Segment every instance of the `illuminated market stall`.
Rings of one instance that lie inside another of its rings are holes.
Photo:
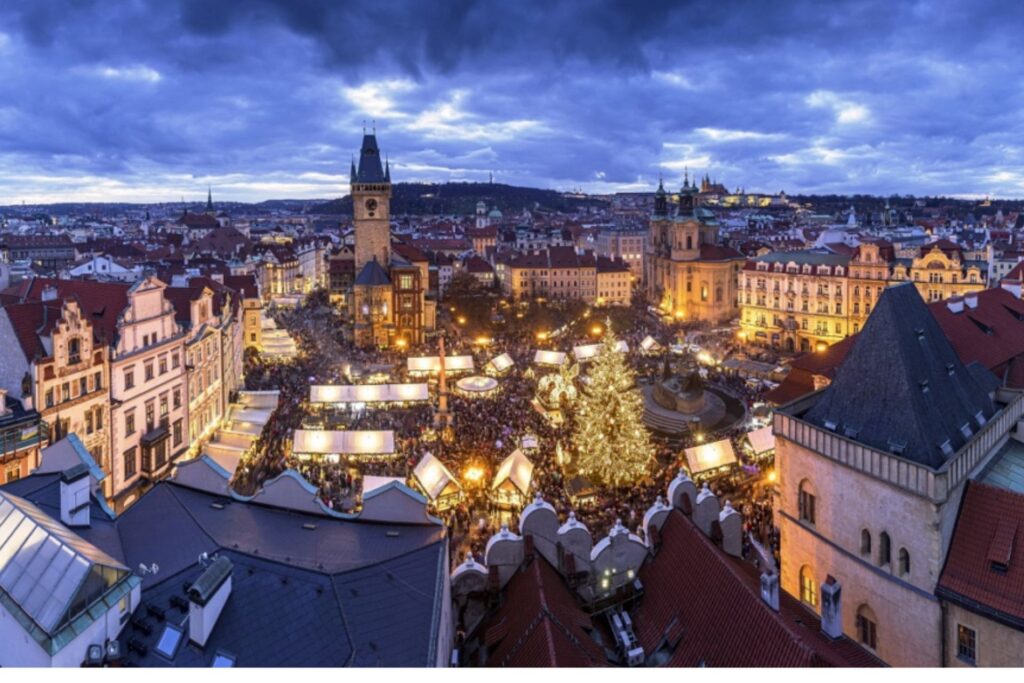
[[[661,345],[652,337],[648,334],[640,343],[640,349],[645,354],[652,354],[660,352],[662,349]]]
[[[459,379],[455,384],[456,393],[468,398],[481,398],[494,395],[498,389],[498,383],[496,379],[484,376],[476,375]]]
[[[585,362],[590,360],[597,356],[601,348],[602,344],[589,344],[585,345],[580,345],[573,348],[573,353],[577,362]],[[628,346],[625,341],[619,340],[615,345],[615,350],[622,353],[628,352]]]
[[[407,359],[407,368],[410,375],[415,376],[423,376],[440,373],[441,365],[440,356],[430,356],[426,357],[411,357]],[[446,356],[444,360],[445,371],[448,375],[462,373],[473,372],[475,368],[473,357],[468,355],[460,356]]]
[[[322,458],[329,462],[337,463],[344,457],[354,456],[367,459],[375,459],[395,455],[394,433],[390,431],[355,431],[333,430],[316,430],[296,429],[293,436],[292,452],[300,461],[316,458]]]
[[[492,501],[497,507],[505,509],[520,509],[529,499],[528,495],[531,484],[534,464],[517,448],[507,457],[503,460],[498,469],[492,484]]]
[[[550,351],[546,350],[536,350],[533,363],[540,366],[559,367],[566,363],[567,354],[563,352]]]
[[[499,376],[505,375],[514,366],[514,362],[508,353],[503,353],[489,360],[486,370],[490,372],[492,371]]]
[[[427,497],[438,510],[446,510],[457,504],[461,499],[462,487],[440,460],[428,452],[423,457],[413,470],[413,479],[415,484]]]
[[[775,439],[772,430],[772,426],[768,425],[747,433],[747,439],[750,445],[751,451],[756,458],[765,458],[774,454],[775,446]]]
[[[311,385],[310,390],[310,403],[316,405],[326,405],[338,407],[360,407],[364,405],[407,405],[428,402],[428,385],[424,383],[415,384],[380,384],[358,385]]]
[[[703,444],[690,448],[686,448],[684,452],[690,474],[694,479],[715,477],[730,471],[736,463],[737,459],[731,442],[728,438],[711,443]]]

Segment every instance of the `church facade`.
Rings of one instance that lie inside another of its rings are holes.
[[[351,193],[353,204],[355,278],[349,298],[355,344],[364,348],[419,344],[423,342],[425,332],[433,328],[436,313],[435,302],[425,300],[428,284],[421,268],[392,249],[390,225],[390,203],[392,192],[389,162],[382,162],[375,134],[364,134],[358,167],[353,160],[351,171]]]
[[[649,300],[659,306],[664,313],[679,320],[721,322],[738,316],[737,277],[746,259],[735,249],[718,244],[718,225],[713,213],[698,206],[698,187],[687,178],[679,194],[679,206],[674,216],[670,216],[668,195],[661,183],[656,193],[654,213],[651,217],[646,249],[645,280]]]

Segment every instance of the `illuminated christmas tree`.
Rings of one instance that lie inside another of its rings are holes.
[[[626,362],[624,353],[615,350],[618,341],[608,320],[601,349],[590,364],[585,387],[576,404],[575,429],[572,442],[576,453],[574,461],[581,474],[596,483],[616,486],[632,483],[645,475],[653,453],[648,433],[642,422],[643,402],[640,390],[636,387],[635,374]]]

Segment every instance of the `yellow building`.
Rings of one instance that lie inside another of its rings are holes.
[[[940,242],[922,247],[915,258],[895,258],[893,244],[883,241],[862,243],[850,256],[827,252],[775,252],[751,259],[739,275],[741,338],[751,343],[770,346],[791,352],[816,350],[833,344],[862,329],[883,291],[889,285],[911,280],[926,301],[936,301],[985,289],[986,263],[963,259],[962,250],[952,243]]]
[[[678,210],[674,216],[669,216],[668,195],[660,184],[655,197],[655,209],[650,221],[650,232],[646,248],[645,273],[646,289],[649,300],[657,303],[664,313],[681,320],[721,322],[738,316],[737,277],[746,259],[738,251],[718,244],[718,226],[713,213],[697,205],[697,188],[686,179],[680,192]]]

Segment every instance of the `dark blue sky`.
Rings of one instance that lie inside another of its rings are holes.
[[[675,186],[686,167],[748,190],[1024,196],[1024,58],[1024,2],[782,2],[498,1],[492,2],[289,0],[3,0],[0,4],[0,202],[83,200],[166,201],[202,198],[209,182],[218,198],[335,197],[347,192],[348,161],[358,145],[363,120],[375,119],[382,148],[391,156],[396,180],[485,180],[491,170],[499,182],[591,191],[652,188],[661,172]]]

